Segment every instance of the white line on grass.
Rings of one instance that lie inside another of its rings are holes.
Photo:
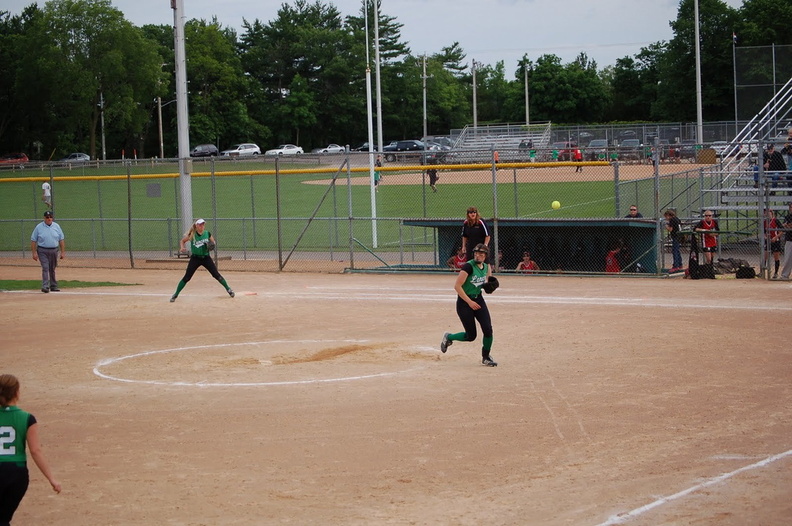
[[[652,509],[702,489],[719,483],[743,472],[763,467],[788,456],[792,455],[792,450],[791,450],[766,458],[760,461],[710,479],[700,484],[691,487],[672,495],[658,499],[653,502],[623,514],[619,514],[611,517],[606,521],[596,526],[609,526],[623,523],[630,519],[634,518]]]

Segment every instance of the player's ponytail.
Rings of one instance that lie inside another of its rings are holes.
[[[19,390],[19,381],[14,375],[8,374],[2,374],[0,377],[0,407],[5,407],[9,406],[11,402],[17,398]]]

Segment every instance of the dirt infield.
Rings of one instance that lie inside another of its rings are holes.
[[[523,163],[519,165],[515,174],[511,164],[500,165],[496,175],[498,183],[510,183],[515,181],[519,183],[544,182],[611,181],[614,177],[614,169],[608,165],[598,164],[585,166],[582,172],[576,172],[574,163],[561,162],[557,163],[540,163],[536,166],[527,166]],[[460,169],[439,169],[441,184],[466,184],[491,182],[491,167],[478,170]],[[654,169],[652,165],[644,164],[620,164],[619,169],[619,180],[632,180],[654,177]],[[420,171],[410,170],[406,172],[396,171],[383,171],[383,178],[380,184],[387,185],[409,185],[420,184],[420,180],[416,180],[416,176],[420,176]],[[688,164],[671,164],[659,165],[659,174],[665,175],[704,168],[711,168],[711,165]],[[350,179],[352,185],[367,185],[370,181],[364,177],[355,177]],[[328,185],[332,179],[305,181],[305,184]],[[346,176],[337,178],[336,184],[342,186],[347,184]],[[399,170],[399,167],[389,166],[390,170]]]
[[[503,276],[500,290],[487,298],[494,320],[496,369],[479,366],[479,343],[455,343],[445,355],[437,351],[442,332],[461,330],[454,310],[453,275],[350,275],[225,272],[238,297],[232,299],[201,269],[174,304],[167,301],[183,271],[60,268],[60,280],[111,280],[139,286],[65,290],[60,293],[0,292],[4,326],[1,370],[21,377],[23,407],[39,418],[44,448],[65,491],[56,496],[33,466],[31,488],[16,515],[14,525],[259,525],[263,524],[416,525],[703,525],[788,524],[792,516],[792,359],[784,320],[792,314],[791,283],[756,280],[676,280]],[[36,279],[35,268],[0,267],[2,279]]]

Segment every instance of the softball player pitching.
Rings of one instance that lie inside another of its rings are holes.
[[[489,253],[487,245],[480,243],[473,250],[473,259],[464,264],[458,274],[454,287],[457,294],[456,310],[465,330],[456,334],[444,333],[440,346],[441,352],[445,353],[454,341],[474,341],[477,336],[476,320],[478,321],[483,334],[482,357],[482,365],[493,367],[498,365],[489,354],[493,341],[493,332],[490,315],[482,294],[483,290],[491,292],[497,287],[497,280],[491,274],[491,266],[485,262]]]
[[[233,298],[236,295],[218,271],[210,253],[215,241],[211,233],[205,230],[205,219],[197,219],[180,243],[180,252],[186,252],[185,244],[189,242],[191,255],[188,264],[184,277],[180,281],[175,292],[169,300],[174,303],[182,290],[191,279],[197,269],[202,266],[208,270],[212,276],[223,285],[229,295]]]

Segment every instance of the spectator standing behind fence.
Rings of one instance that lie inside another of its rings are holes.
[[[717,235],[710,233],[719,231],[718,221],[713,218],[713,212],[710,210],[705,210],[704,218],[695,226],[693,231],[703,233],[702,251],[705,255],[705,263],[711,265],[713,262],[714,254],[717,250]]]
[[[65,236],[60,226],[54,222],[53,212],[47,209],[44,213],[44,220],[35,227],[31,236],[31,245],[32,257],[34,261],[39,261],[42,269],[42,283],[41,292],[46,293],[60,291],[56,277],[56,270],[58,259],[65,259]]]
[[[643,218],[642,214],[638,211],[638,209],[636,205],[632,205],[629,207],[629,211],[625,218]]]
[[[788,211],[783,221],[783,226],[786,230],[785,235],[784,256],[783,265],[781,273],[781,280],[789,280],[792,272],[792,203],[789,203],[788,207]]]
[[[452,269],[457,270],[461,269],[464,264],[468,261],[464,247],[459,247],[456,253],[450,257],[447,261],[447,266]]]
[[[775,187],[778,185],[778,181],[783,177],[781,173],[787,169],[787,166],[782,154],[780,152],[776,151],[774,145],[770,143],[767,147],[765,158],[763,158],[764,164],[764,170],[768,173],[768,177],[773,181],[772,186]]]
[[[52,205],[51,186],[49,182],[44,182],[42,185],[42,200],[46,205],[48,209],[52,209]]]
[[[14,514],[25,495],[29,485],[26,448],[36,465],[49,482],[56,493],[61,493],[62,486],[54,477],[42,450],[39,438],[37,420],[33,415],[18,408],[20,384],[17,378],[10,374],[1,374],[0,379],[0,525],[9,525]]]
[[[782,155],[786,157],[787,165],[787,170],[792,171],[792,143],[787,142],[781,151]],[[787,178],[789,181],[789,174]]]
[[[463,224],[462,239],[462,247],[465,251],[466,255],[466,261],[473,260],[473,250],[479,244],[489,245],[490,237],[489,232],[476,207],[471,206],[467,210],[467,214]]]
[[[523,258],[517,266],[516,271],[520,273],[529,274],[540,271],[540,268],[536,262],[533,259],[532,261],[530,252],[526,251],[523,254]]]
[[[178,284],[176,291],[169,300],[174,303],[182,290],[191,279],[198,268],[202,266],[224,287],[231,298],[234,298],[235,294],[226,281],[218,271],[216,266],[211,256],[211,248],[216,243],[211,233],[205,230],[205,219],[197,219],[185,236],[180,242],[180,252],[187,252],[185,244],[190,243],[190,252],[191,254],[185,274]]]
[[[766,217],[764,221],[765,243],[765,250],[772,254],[774,265],[774,273],[771,279],[778,279],[778,274],[780,265],[781,239],[783,232],[778,229],[782,228],[780,221],[776,217],[772,209],[766,209]]]
[[[668,209],[664,214],[666,221],[665,227],[668,232],[671,243],[672,253],[672,267],[669,272],[673,273],[682,270],[682,261],[680,235],[681,222],[674,210]]]

